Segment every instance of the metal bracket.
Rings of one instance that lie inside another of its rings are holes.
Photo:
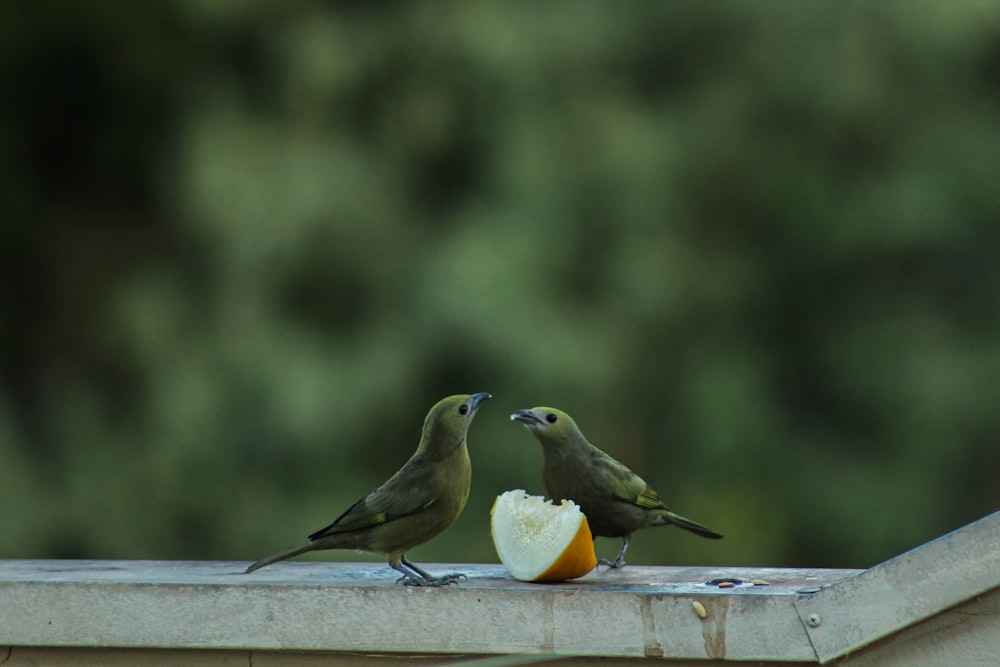
[[[979,520],[823,589],[793,604],[821,664],[859,649],[879,639],[922,621],[962,602],[1000,586],[1000,511]]]

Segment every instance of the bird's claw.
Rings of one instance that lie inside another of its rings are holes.
[[[432,578],[432,585],[447,585],[468,579],[467,575],[460,573],[451,573]]]
[[[408,586],[429,587],[433,587],[446,586],[468,578],[467,575],[460,573],[452,573],[435,577],[422,578],[411,575],[405,575],[399,578],[395,583]]]
[[[600,558],[598,562],[599,565],[605,565],[612,569],[624,567],[626,563],[624,559],[619,558],[614,561],[612,561],[606,558]]]

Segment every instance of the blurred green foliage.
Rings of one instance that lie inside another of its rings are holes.
[[[426,409],[446,394],[493,392],[470,432],[475,481],[468,508],[452,530],[411,554],[417,561],[497,561],[487,530],[492,498],[511,487],[542,493],[538,444],[507,417],[513,409],[548,404],[570,411],[593,441],[640,472],[676,510],[728,534],[720,544],[665,529],[635,539],[629,562],[864,567],[1000,507],[1000,186],[1000,4],[989,2],[774,3],[634,2],[49,2],[8,1],[0,7],[0,165],[5,186],[0,244],[0,557],[257,559],[323,526],[410,456]],[[612,556],[619,543],[601,539],[598,551]],[[321,558],[359,559],[336,551]]]

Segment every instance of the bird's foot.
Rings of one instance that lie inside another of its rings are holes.
[[[408,586],[433,587],[446,586],[468,578],[465,574],[459,573],[452,573],[435,577],[428,574],[426,577],[419,577],[411,574],[407,574],[399,578],[396,583]]]
[[[623,538],[623,544],[615,560],[611,561],[605,558],[599,559],[599,564],[603,564],[612,569],[623,568],[626,564],[625,557],[630,541],[629,535]]]

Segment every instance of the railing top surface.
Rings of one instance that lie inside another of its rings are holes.
[[[468,576],[458,584],[439,588],[414,588],[397,584],[397,573],[382,563],[281,562],[245,575],[246,562],[186,561],[0,560],[0,646],[93,646],[344,651],[383,653],[560,653],[582,655],[828,662],[983,595],[995,595],[1000,582],[1000,513],[996,513],[867,570],[632,565],[614,571],[603,567],[579,579],[552,585],[515,581],[500,564],[421,564],[433,574],[460,571]]]
[[[396,584],[399,574],[383,564],[315,561],[278,563],[249,574],[243,574],[246,563],[223,561],[159,561],[143,560],[121,561],[82,560],[0,560],[0,584],[8,582],[62,584],[133,584],[245,586],[306,586],[387,588],[402,591],[415,589]],[[422,568],[434,573],[461,572],[469,577],[458,584],[434,590],[447,591],[481,589],[529,592],[619,592],[687,595],[714,594],[793,595],[819,588],[862,572],[854,569],[826,569],[676,566],[629,566],[619,569],[600,567],[582,578],[558,583],[536,584],[514,580],[501,564],[421,564]],[[733,586],[720,588],[718,583],[731,580]],[[753,581],[768,582],[754,585]]]

